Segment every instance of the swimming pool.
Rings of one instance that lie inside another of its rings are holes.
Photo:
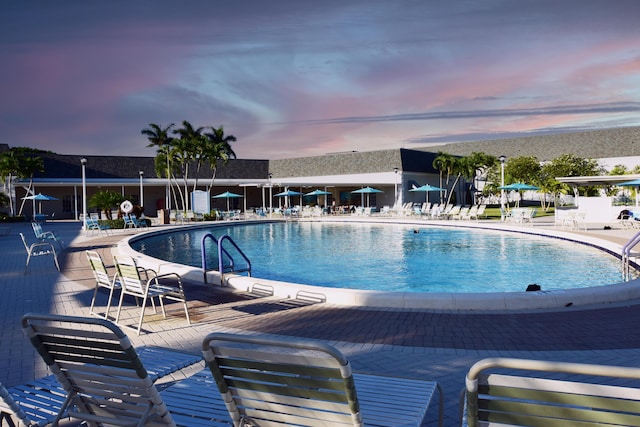
[[[275,223],[178,229],[174,232],[130,241],[133,249],[151,257],[197,267],[201,265],[200,242],[203,235],[210,232],[218,237],[228,233],[252,262],[253,276],[273,280],[334,288],[346,288],[393,292],[476,293],[524,291],[529,284],[539,284],[543,290],[552,290],[598,286],[622,282],[623,276],[619,260],[595,248],[557,239],[491,230],[477,230],[403,224],[290,222]],[[211,260],[209,265],[217,265],[217,261]]]

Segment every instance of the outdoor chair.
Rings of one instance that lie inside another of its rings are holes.
[[[30,261],[32,257],[45,256],[51,255],[53,257],[55,265],[58,271],[60,271],[60,267],[57,259],[57,255],[54,247],[51,243],[47,242],[39,242],[28,244],[25,237],[23,233],[19,233],[24,246],[27,253],[27,257],[24,274],[26,274]]]
[[[335,348],[317,341],[298,339],[278,339],[266,337],[212,333],[203,339],[202,348],[205,360],[212,373],[235,426],[284,426],[288,425],[305,426],[398,426],[421,425],[436,389],[440,392],[440,408],[442,412],[442,395],[436,382],[375,375],[353,374],[348,360]]]
[[[133,296],[142,300],[137,328],[137,332],[139,336],[145,313],[145,309],[148,301],[150,299],[155,311],[155,305],[153,298],[158,297],[162,311],[163,317],[166,318],[166,313],[164,305],[164,299],[181,302],[184,308],[187,323],[191,324],[181,278],[177,273],[171,273],[159,275],[153,270],[147,270],[139,268],[134,259],[130,257],[115,256],[114,261],[118,277],[122,286],[115,322],[118,324],[125,295]]]
[[[111,227],[109,225],[100,223],[98,218],[97,218],[91,217],[85,218],[85,231],[97,231],[104,234],[109,235],[111,231]]]
[[[54,241],[58,244],[61,249],[64,247],[64,243],[60,237],[52,231],[44,231],[41,224],[37,222],[32,222],[31,224],[35,237],[43,242],[48,241]]]
[[[527,426],[531,427],[564,426],[640,426],[640,368],[503,358],[488,358],[475,363],[470,369],[466,377],[465,399],[461,407],[465,407],[461,419],[462,425],[474,426]]]
[[[129,215],[127,214],[123,216],[124,224],[124,229],[130,228],[132,229],[136,229],[137,227],[137,222]]]
[[[46,426],[52,423],[65,402],[66,392],[53,374],[45,377],[7,388],[0,383],[0,425],[6,425]],[[164,381],[165,378],[172,378],[172,374],[182,369],[195,365],[201,361],[203,357],[190,354],[157,347],[142,347],[135,350],[138,356],[145,367],[151,379],[155,382]]]
[[[103,318],[108,319],[109,310],[114,292],[116,289],[121,290],[122,286],[117,273],[110,277],[106,267],[99,253],[95,251],[86,250],[86,255],[94,275],[96,281],[96,285],[94,291],[89,310],[89,313],[93,315],[99,315],[93,311],[97,297],[98,292],[100,288],[109,289],[109,294],[105,311]]]
[[[156,376],[146,364],[153,365],[156,359],[164,365],[163,359],[172,359],[174,352],[183,367],[190,366],[202,358],[170,351],[158,351],[145,357],[138,355],[127,336],[114,324],[104,319],[41,314],[26,314],[22,320],[22,329],[57,380],[55,403],[50,406],[45,417],[55,427],[63,417],[69,417],[74,422],[83,422],[91,426],[104,425],[117,426],[178,425],[188,427],[230,425],[229,420],[217,419],[215,414],[221,412],[224,407],[220,399],[208,398],[208,405],[198,405],[194,397],[208,392],[207,383],[201,375],[183,380],[191,383],[185,388],[172,389],[171,399],[182,403],[175,406],[165,404],[163,397],[154,383]],[[18,401],[22,396],[18,394],[7,393],[13,402],[14,416],[23,416],[31,408],[23,409],[21,413],[14,410],[24,408]],[[30,426],[28,416],[23,423]],[[49,413],[57,409],[54,417]],[[168,390],[178,385],[170,385]],[[211,390],[213,381],[209,381]]]

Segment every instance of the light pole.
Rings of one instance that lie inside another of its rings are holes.
[[[83,224],[83,229],[87,230],[86,229],[87,204],[87,200],[86,199],[87,195],[86,190],[86,173],[85,169],[86,167],[87,159],[83,157],[80,159],[82,168],[82,198],[83,214],[82,218]]]
[[[394,187],[394,202],[393,206],[395,207],[397,203],[398,195],[398,190],[397,186],[398,182],[398,172],[399,170],[396,166],[394,169],[395,176]]]
[[[269,218],[271,218],[273,210],[272,205],[272,199],[273,195],[272,194],[272,178],[273,174],[271,173],[268,174],[269,184]]]
[[[502,155],[499,158],[499,159],[501,166],[501,208],[504,210],[505,209],[504,204],[505,206],[506,199],[504,187],[505,183],[504,182],[504,170],[506,158],[506,156]],[[501,217],[502,221],[503,220],[505,219],[504,212],[505,211],[503,211]]]
[[[144,205],[144,198],[143,179],[144,172],[145,171],[141,170],[139,171],[139,175],[140,195],[140,206],[143,207]]]

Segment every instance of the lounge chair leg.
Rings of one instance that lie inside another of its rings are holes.
[[[137,335],[140,335],[141,327],[141,326],[143,322],[144,315],[146,303],[146,297],[143,301],[142,307],[141,308],[141,312],[138,324],[137,333]]]
[[[119,319],[121,311],[124,296],[124,292],[122,292],[120,296],[119,303],[115,320],[115,323],[118,324]]]

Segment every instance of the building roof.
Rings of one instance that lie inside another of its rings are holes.
[[[581,132],[567,133],[469,142],[464,142],[425,147],[420,149],[427,151],[441,151],[453,155],[466,156],[476,152],[481,152],[498,157],[503,154],[509,158],[524,156],[534,156],[540,161],[550,161],[564,154],[572,154],[584,158],[598,159],[607,158],[640,156],[640,127],[627,127]]]

